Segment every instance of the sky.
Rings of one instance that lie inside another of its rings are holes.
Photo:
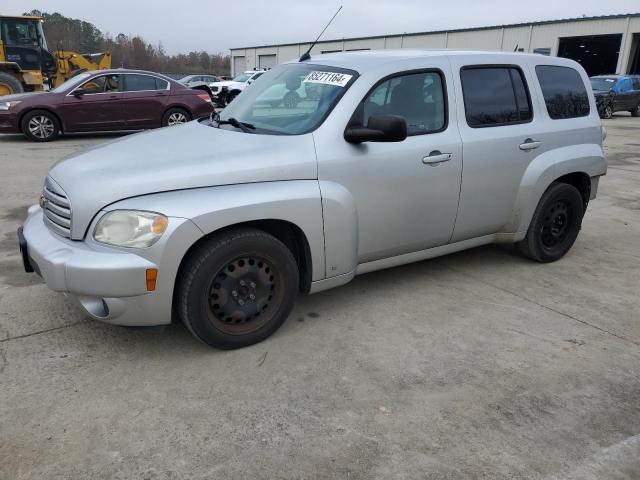
[[[169,54],[202,50],[212,53],[228,53],[230,48],[283,43],[309,42],[315,38],[341,4],[343,9],[322,38],[327,40],[353,37],[463,28],[566,18],[640,12],[640,2],[636,0],[539,0],[532,1],[504,0],[485,1],[477,0],[338,0],[334,1],[306,0],[206,0],[182,2],[150,0],[111,0],[103,2],[80,0],[1,0],[0,14],[18,14],[35,9],[51,13],[55,11],[67,16],[93,22],[103,33],[139,35],[152,44],[161,43]]]

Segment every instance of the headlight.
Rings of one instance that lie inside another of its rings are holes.
[[[0,111],[7,111],[13,107],[22,102],[18,101],[6,101],[4,102],[0,102]]]
[[[168,225],[168,219],[163,215],[157,213],[141,211],[135,211],[117,210],[105,214],[98,222],[94,231],[93,237],[97,242],[116,246],[138,248],[148,247],[154,244],[162,235],[165,231]]]

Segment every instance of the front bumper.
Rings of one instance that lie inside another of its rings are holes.
[[[109,248],[83,241],[69,240],[53,233],[44,225],[41,207],[35,205],[29,208],[28,216],[19,234],[25,268],[28,272],[30,267],[43,278],[48,287],[55,291],[64,293],[77,301],[90,317],[113,324],[135,326],[165,325],[171,322],[171,302],[176,269],[175,265],[162,265],[164,244],[157,248],[157,262],[145,258],[133,250]],[[155,291],[147,291],[146,271],[151,268],[159,269],[158,280]]]
[[[0,133],[20,133],[19,121],[18,115],[11,111],[0,111]]]

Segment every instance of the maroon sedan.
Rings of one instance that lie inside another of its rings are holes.
[[[35,141],[52,141],[59,133],[149,129],[178,124],[209,115],[214,109],[209,94],[204,91],[190,89],[160,74],[142,71],[118,69],[81,73],[48,92],[28,93],[4,96],[0,97],[0,133],[22,133],[28,138]]]

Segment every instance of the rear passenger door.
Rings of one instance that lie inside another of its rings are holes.
[[[513,208],[524,171],[532,160],[546,149],[541,139],[542,128],[535,116],[531,91],[532,78],[526,66],[511,64],[480,64],[473,62],[474,56],[464,57],[451,57],[456,82],[458,122],[463,142],[464,160],[459,209],[452,241],[455,242],[496,233],[503,229],[511,217]]]
[[[169,100],[170,92],[170,85],[166,80],[147,74],[124,74],[123,95],[123,109],[126,128],[131,129],[156,128],[161,126],[161,120]]]

